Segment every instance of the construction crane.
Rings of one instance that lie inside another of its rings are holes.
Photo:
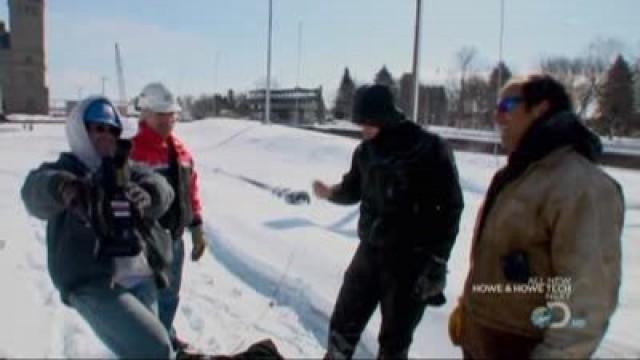
[[[115,49],[116,65],[117,75],[119,94],[119,107],[121,112],[126,113],[128,103],[126,93],[125,82],[121,57],[118,43],[115,43]]]

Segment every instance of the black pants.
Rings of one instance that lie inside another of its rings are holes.
[[[379,249],[360,243],[358,248],[346,272],[330,322],[328,346],[326,359],[351,358],[362,333],[379,303],[381,307],[382,321],[378,339],[380,347],[378,358],[406,358],[412,341],[413,333],[424,312],[426,305],[415,300],[412,294],[418,272],[411,264],[416,262],[410,259],[411,255]]]

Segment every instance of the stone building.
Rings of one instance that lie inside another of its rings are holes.
[[[49,92],[46,82],[45,20],[45,0],[8,0],[9,10],[9,31],[4,22],[0,21],[0,89],[3,111],[8,113],[47,114],[49,109]]]

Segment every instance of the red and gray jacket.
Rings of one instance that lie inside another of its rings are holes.
[[[171,232],[174,239],[180,238],[186,226],[194,226],[202,224],[202,209],[199,191],[199,181],[191,153],[182,142],[172,133],[168,138],[164,139],[144,122],[140,121],[138,134],[133,138],[133,146],[131,154],[131,161],[150,167],[159,173],[164,175],[175,191],[175,198],[169,209],[160,219],[160,223]]]

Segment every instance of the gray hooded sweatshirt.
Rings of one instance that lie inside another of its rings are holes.
[[[70,176],[80,179],[89,179],[100,166],[101,160],[94,148],[87,134],[82,115],[90,102],[102,97],[90,97],[79,103],[70,115],[66,123],[66,132],[71,152],[63,152],[57,161],[44,163],[39,167],[29,173],[22,188],[21,194],[25,205],[30,214],[47,222],[47,249],[49,274],[54,284],[61,293],[62,300],[66,303],[68,294],[78,287],[93,282],[103,282],[112,283],[116,269],[113,259],[95,257],[95,250],[99,239],[93,228],[74,212],[63,206],[58,189],[62,181]],[[130,165],[130,181],[139,185],[151,195],[152,203],[136,226],[144,238],[144,254],[160,286],[167,286],[166,269],[172,258],[171,239],[156,220],[165,212],[173,200],[174,194],[170,186],[163,177],[139,166]]]

